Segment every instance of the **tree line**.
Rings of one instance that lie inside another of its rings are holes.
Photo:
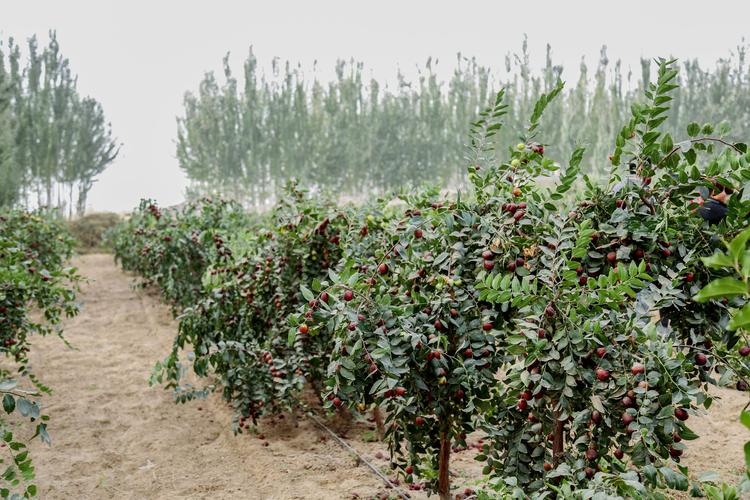
[[[260,207],[272,202],[277,188],[293,176],[315,189],[328,189],[350,197],[428,182],[450,187],[463,186],[468,126],[499,88],[505,87],[509,110],[506,127],[497,134],[498,143],[512,143],[512,130],[520,129],[541,94],[550,92],[563,76],[563,66],[554,62],[549,45],[543,70],[533,71],[526,39],[520,52],[505,56],[505,70],[510,77],[503,79],[490,67],[459,54],[453,75],[445,81],[437,75],[437,61],[429,58],[413,80],[398,72],[395,86],[367,77],[363,62],[338,61],[332,82],[306,76],[302,66],[273,59],[269,76],[262,71],[251,48],[240,79],[232,73],[227,55],[224,59],[223,79],[208,71],[195,92],[185,93],[183,114],[178,118],[177,153],[179,164],[190,180],[189,195],[221,193]],[[583,170],[595,177],[604,175],[616,134],[616,125],[626,119],[632,106],[652,81],[652,61],[642,58],[636,72],[624,69],[621,61],[611,61],[604,46],[593,69],[582,60],[578,80],[546,110],[545,133],[557,157],[569,157],[577,145],[586,145],[589,155]],[[697,117],[714,122],[732,121],[739,137],[750,132],[750,71],[746,64],[746,46],[741,46],[728,57],[718,60],[713,68],[704,68],[695,60],[682,64],[673,112],[666,125],[669,132],[680,130]]]
[[[35,36],[28,39],[24,50],[16,40],[9,38],[5,47],[0,43],[0,206],[56,207],[69,216],[84,212],[89,191],[98,176],[117,156],[119,148],[99,102],[92,98],[81,96],[77,89],[77,77],[72,71],[68,59],[62,55],[55,32],[51,32],[47,46],[41,46]]]

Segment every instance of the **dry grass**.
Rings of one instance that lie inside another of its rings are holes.
[[[84,215],[84,216],[74,220],[68,221],[67,225],[71,233],[77,239],[77,251],[80,253],[93,253],[101,251],[104,249],[103,237],[106,230],[112,227],[121,221],[121,217],[117,214],[109,212],[103,212]]]

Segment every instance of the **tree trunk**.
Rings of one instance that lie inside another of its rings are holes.
[[[87,178],[80,181],[79,186],[79,192],[77,204],[76,211],[78,217],[82,217],[85,213],[87,195],[93,184],[90,178]]]
[[[553,457],[555,466],[559,464],[561,458],[564,451],[564,422],[559,420],[559,412],[555,411],[553,414],[555,419],[555,426],[553,436]]]
[[[47,199],[46,197],[47,207],[48,209],[53,207],[52,183],[50,178],[49,177],[46,181],[46,193]]]
[[[384,435],[384,422],[382,412],[379,406],[376,404],[372,411],[372,415],[375,423],[378,436],[379,440],[383,441]]]
[[[450,454],[451,450],[447,430],[443,429],[440,434],[439,474],[438,483],[438,492],[441,500],[450,500],[450,487],[449,468]]]

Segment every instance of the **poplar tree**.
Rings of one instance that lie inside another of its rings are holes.
[[[4,104],[0,103],[0,125],[5,138],[9,135],[11,146],[5,150],[5,158],[0,165],[8,175],[2,189],[5,194],[0,199],[2,205],[22,204],[33,207],[56,207],[69,216],[84,213],[88,193],[97,177],[117,156],[119,147],[112,135],[111,126],[105,119],[101,105],[94,98],[80,96],[77,89],[77,77],[73,74],[68,59],[62,55],[55,33],[50,31],[48,44],[41,48],[36,37],[29,38],[24,55],[14,39],[8,39],[7,59],[0,49],[0,81],[7,89]],[[2,105],[9,117],[3,117]]]
[[[14,163],[13,140],[13,123],[10,108],[11,97],[10,88],[2,59],[0,59],[0,207],[14,205],[18,200],[22,178],[22,174]]]

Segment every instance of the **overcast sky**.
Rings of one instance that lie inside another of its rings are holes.
[[[552,44],[554,60],[565,65],[564,79],[574,80],[581,55],[593,65],[603,44],[607,44],[610,59],[622,59],[625,67],[637,69],[639,57],[671,56],[697,58],[706,65],[726,56],[745,38],[750,39],[750,1],[630,0],[626,2],[598,0],[537,0],[533,2],[406,0],[354,1],[266,0],[262,1],[124,0],[118,2],[103,0],[0,0],[0,36],[23,39],[55,29],[63,52],[79,77],[79,91],[100,100],[119,140],[124,144],[121,154],[97,182],[89,195],[91,209],[125,211],[133,208],[141,197],[154,197],[166,206],[181,201],[186,182],[175,160],[176,115],[180,114],[183,92],[196,88],[205,70],[219,70],[222,56],[229,51],[238,74],[250,44],[263,64],[275,56],[309,65],[317,59],[323,76],[337,58],[353,58],[364,61],[375,77],[390,78],[399,66],[407,70],[430,56],[439,57],[446,72],[458,52],[478,58],[481,63],[502,68],[505,54],[519,49],[524,32],[528,35],[533,65],[543,66],[546,42]]]

